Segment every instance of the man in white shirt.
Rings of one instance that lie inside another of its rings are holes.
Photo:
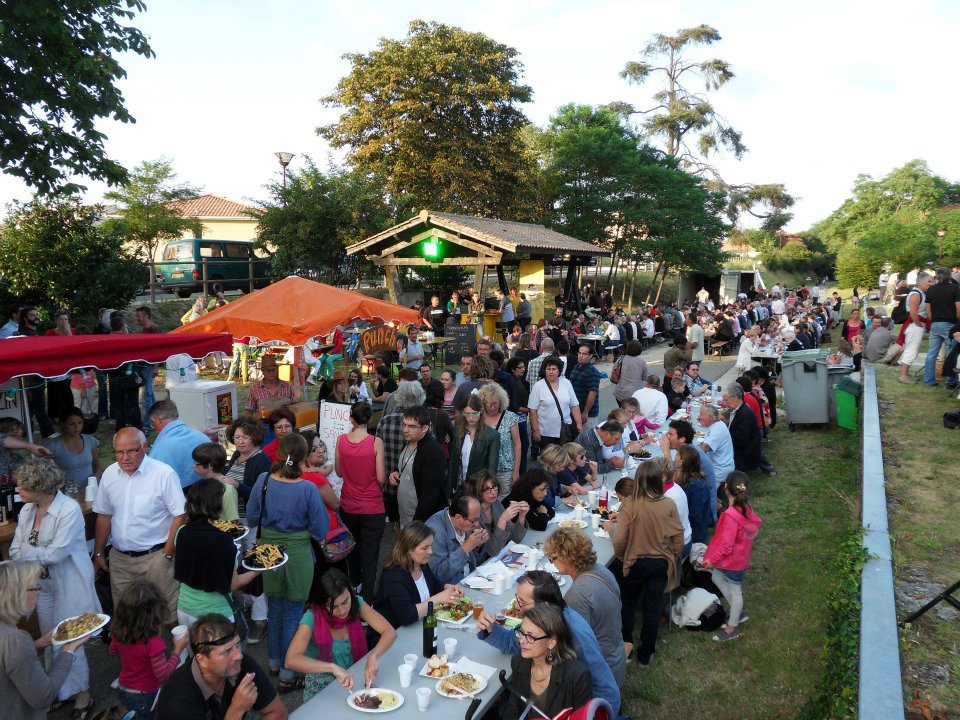
[[[18,303],[17,305],[11,306],[8,315],[8,320],[0,329],[0,338],[7,338],[11,336],[19,330],[19,317],[20,307]]]
[[[657,428],[664,424],[668,415],[668,402],[666,396],[661,389],[661,380],[656,374],[649,374],[645,380],[645,386],[634,393],[633,397],[637,400],[640,412],[646,419],[649,424]]]
[[[774,298],[770,306],[771,313],[775,316],[785,315],[786,311],[786,305],[780,297],[779,293],[774,293]]]
[[[185,521],[185,502],[178,475],[169,465],[148,457],[146,440],[141,430],[127,426],[116,433],[113,441],[115,462],[104,471],[92,510],[97,514],[93,562],[96,569],[109,570],[113,598],[116,604],[128,587],[145,580],[155,583],[169,604],[166,622],[177,623],[176,609],[179,587],[173,576],[173,555],[177,530]],[[112,543],[109,568],[104,554],[109,537]]]
[[[644,339],[652,339],[655,334],[655,325],[653,320],[649,314],[646,314],[642,323],[643,329]]]
[[[400,358],[401,363],[406,367],[418,370],[423,363],[425,355],[424,349],[418,340],[418,330],[416,326],[412,324],[408,327],[407,336],[407,344],[404,352]]]
[[[699,418],[700,424],[704,427],[705,436],[699,443],[700,448],[708,455],[713,464],[716,477],[719,484],[723,483],[729,473],[734,471],[735,466],[732,440],[727,426],[720,420],[717,408],[705,403],[701,408]]]

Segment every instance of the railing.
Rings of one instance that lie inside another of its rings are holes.
[[[861,594],[859,716],[864,720],[904,720],[904,707],[890,537],[889,533],[878,398],[874,367],[864,363],[862,521],[864,541],[868,556],[863,568]]]
[[[200,259],[201,271],[199,279],[191,275],[192,282],[201,282],[203,294],[210,295],[210,286],[222,281],[218,278],[210,278],[209,262],[238,264],[244,262],[244,258],[210,258],[204,257]],[[197,265],[197,261],[150,261],[150,281],[149,286],[151,302],[156,302],[156,294],[160,284],[157,279],[158,273],[157,269],[159,265],[168,266],[172,265],[179,266],[187,266],[191,269]],[[268,259],[251,257],[245,260],[248,267],[247,284],[249,292],[254,292],[256,283],[255,270],[256,263],[268,263]],[[230,284],[236,284],[238,279],[229,279]]]

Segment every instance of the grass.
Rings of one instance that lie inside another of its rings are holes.
[[[896,581],[910,580],[914,571],[922,571],[931,582],[946,587],[960,579],[960,537],[956,518],[960,500],[957,469],[960,465],[960,444],[957,431],[945,429],[942,423],[943,412],[958,408],[955,392],[948,395],[943,387],[926,388],[921,385],[902,385],[896,382],[896,369],[877,367],[887,488]],[[904,693],[909,702],[918,692],[922,701],[928,703],[933,712],[945,713],[960,707],[960,623],[940,618],[931,611],[902,631],[902,664],[904,672]],[[947,667],[952,679],[947,685],[919,685],[914,678],[917,667],[925,663]]]
[[[763,450],[780,472],[776,479],[755,473],[750,491],[753,506],[763,520],[744,585],[745,605],[751,618],[741,639],[721,646],[711,640],[712,633],[661,629],[655,662],[644,670],[631,663],[624,692],[624,713],[649,720],[683,717],[738,718],[796,717],[806,715],[825,673],[824,649],[828,616],[828,597],[841,580],[835,563],[841,545],[858,522],[859,435],[831,428],[790,433],[782,426]]]

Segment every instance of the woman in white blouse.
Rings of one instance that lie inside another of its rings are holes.
[[[579,408],[579,403],[572,385],[562,374],[563,365],[559,357],[549,356],[543,362],[542,366],[545,377],[537,381],[531,390],[528,402],[529,421],[534,442],[538,442],[541,448],[551,444],[561,444],[561,424],[573,424],[573,437],[578,436],[582,429],[582,421]]]
[[[101,607],[94,588],[94,577],[86,542],[84,518],[79,504],[58,490],[64,483],[64,472],[51,459],[33,459],[26,462],[15,472],[14,478],[26,503],[21,511],[17,528],[10,549],[10,559],[38,563],[44,567],[39,583],[41,589],[37,596],[37,612],[41,635],[46,633],[62,620],[88,612],[100,612]],[[67,678],[59,690],[57,707],[73,698],[77,711],[93,707],[93,700],[89,693],[89,669],[82,647],[74,651],[76,657]],[[54,658],[61,650],[46,649]]]

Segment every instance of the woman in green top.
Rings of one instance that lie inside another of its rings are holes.
[[[313,581],[307,608],[286,654],[285,665],[288,669],[305,674],[304,703],[336,679],[348,692],[354,692],[354,677],[348,670],[353,664],[366,655],[365,687],[369,688],[376,678],[379,668],[378,661],[396,639],[396,632],[386,619],[358,596],[345,575],[337,569],[332,569]],[[380,640],[372,650],[368,650],[363,622],[380,635]]]
[[[220,444],[211,442],[198,445],[192,452],[192,458],[194,462],[194,470],[200,478],[212,478],[222,483],[224,488],[223,501],[223,509],[219,519],[233,521],[239,521],[238,500],[238,489],[239,484],[237,480],[224,475],[227,462],[226,452]]]

